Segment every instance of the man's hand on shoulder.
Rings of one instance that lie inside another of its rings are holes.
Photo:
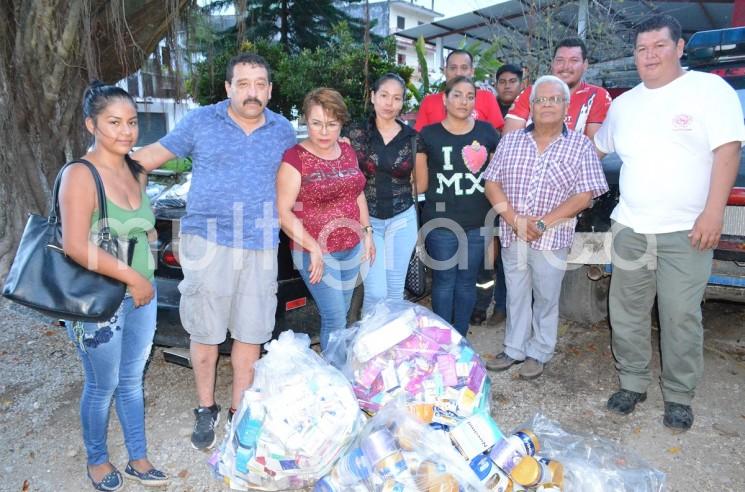
[[[691,231],[688,236],[690,239],[692,247],[700,251],[713,248],[717,246],[719,241],[723,225],[723,217],[721,213],[713,212],[705,209],[697,218]]]

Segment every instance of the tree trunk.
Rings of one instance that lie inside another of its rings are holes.
[[[4,278],[14,256],[28,213],[47,213],[53,180],[62,164],[68,159],[84,152],[87,138],[83,131],[81,103],[83,90],[89,81],[95,79],[113,83],[136,71],[166,33],[174,17],[189,4],[189,0],[3,0],[0,4],[0,86],[0,278]]]
[[[289,30],[289,11],[288,0],[281,0],[280,27],[280,42],[284,49],[286,53],[290,53]]]

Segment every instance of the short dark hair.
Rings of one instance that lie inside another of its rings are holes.
[[[303,103],[303,113],[307,121],[309,114],[313,106],[320,106],[324,112],[329,114],[335,118],[343,125],[349,120],[349,114],[343,98],[339,92],[333,89],[325,87],[320,87],[309,92],[305,97]]]
[[[569,37],[561,40],[556,46],[554,50],[553,57],[555,57],[558,50],[563,47],[572,48],[577,47],[581,48],[582,57],[583,61],[587,59],[587,48],[585,42],[581,38],[575,37]]]
[[[682,29],[680,24],[676,18],[666,14],[661,15],[656,15],[643,21],[636,26],[634,37],[635,43],[640,33],[643,33],[660,30],[666,27],[668,28],[673,42],[677,43],[682,36]]]
[[[469,59],[470,65],[473,66],[473,55],[469,52],[466,50],[461,49],[457,49],[452,51],[447,55],[445,64],[447,65],[452,55],[466,55]]]
[[[497,81],[501,75],[505,73],[511,73],[516,75],[521,82],[523,78],[523,72],[521,68],[516,65],[512,64],[505,64],[500,66],[496,73],[495,79],[496,77]]]
[[[452,90],[456,85],[460,83],[465,82],[471,85],[474,89],[475,92],[477,89],[475,82],[471,78],[461,75],[462,76],[457,76],[447,82],[445,88],[444,93],[445,91],[446,96],[449,95]]]
[[[271,70],[267,61],[260,55],[253,53],[240,53],[229,60],[226,69],[226,82],[231,83],[234,73],[234,67],[239,64],[246,64],[263,67],[267,73],[268,82],[271,83]]]

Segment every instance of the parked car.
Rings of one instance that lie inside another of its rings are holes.
[[[180,293],[177,286],[184,277],[174,249],[174,241],[178,238],[180,219],[184,215],[191,173],[157,170],[152,173],[148,193],[151,197],[155,214],[158,239],[153,245],[153,252],[156,259],[155,279],[158,291],[158,311],[157,326],[154,343],[161,346],[180,348],[189,347],[189,336],[181,324],[179,313]],[[314,301],[293,263],[289,247],[289,238],[281,231],[278,252],[278,299],[274,337],[288,329],[309,334],[317,342],[320,331],[320,316]],[[364,291],[361,282],[355,289],[347,321],[353,323],[360,318]],[[228,354],[231,345],[230,337],[219,349]],[[428,291],[421,296],[415,296],[407,292],[405,298],[415,301],[427,295]],[[429,279],[426,284],[432,285]]]
[[[609,282],[609,277],[612,273],[610,258],[611,245],[610,214],[617,203],[619,195],[618,180],[622,163],[616,154],[611,154],[602,161],[610,191],[596,200],[592,208],[585,211],[578,217],[577,231],[570,255],[570,266],[564,278],[560,303],[560,314],[567,319],[583,322],[596,322],[606,318]],[[731,192],[725,212],[723,229],[720,241],[714,252],[712,271],[704,298],[745,302],[745,155],[742,155],[735,186]],[[715,73],[723,77],[738,93],[741,104],[745,106],[745,27],[698,32],[692,35],[686,47],[685,61],[689,69]]]
[[[180,219],[184,215],[190,177],[190,173],[177,173],[166,171],[155,171],[152,176],[149,192],[155,196],[153,201],[158,239],[153,245],[153,251],[156,261],[155,279],[158,291],[158,312],[157,327],[154,343],[162,346],[184,348],[189,346],[189,337],[181,324],[179,313],[180,293],[177,286],[184,277],[174,247],[174,241],[178,238]],[[276,319],[274,338],[282,331],[290,329],[294,331],[307,333],[313,338],[318,336],[320,328],[320,318],[314,302],[303,281],[292,262],[289,247],[289,240],[284,233],[280,233],[280,242],[278,250],[278,283]],[[227,341],[221,347],[221,352],[228,353],[232,342],[229,336]]]

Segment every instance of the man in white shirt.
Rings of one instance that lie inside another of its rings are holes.
[[[656,16],[638,25],[633,57],[642,83],[615,99],[602,127],[593,139],[600,153],[617,152],[622,161],[619,203],[613,212],[613,268],[609,304],[613,351],[622,389],[610,397],[607,404],[609,410],[622,414],[632,413],[637,403],[645,400],[647,388],[651,382],[651,308],[657,295],[660,323],[662,364],[661,385],[665,406],[663,424],[675,430],[688,430],[694,421],[691,404],[696,386],[703,373],[703,331],[700,305],[711,270],[713,248],[718,244],[727,198],[737,175],[745,132],[742,110],[736,92],[717,75],[683,70],[679,62],[684,48],[680,24],[671,16]]]

